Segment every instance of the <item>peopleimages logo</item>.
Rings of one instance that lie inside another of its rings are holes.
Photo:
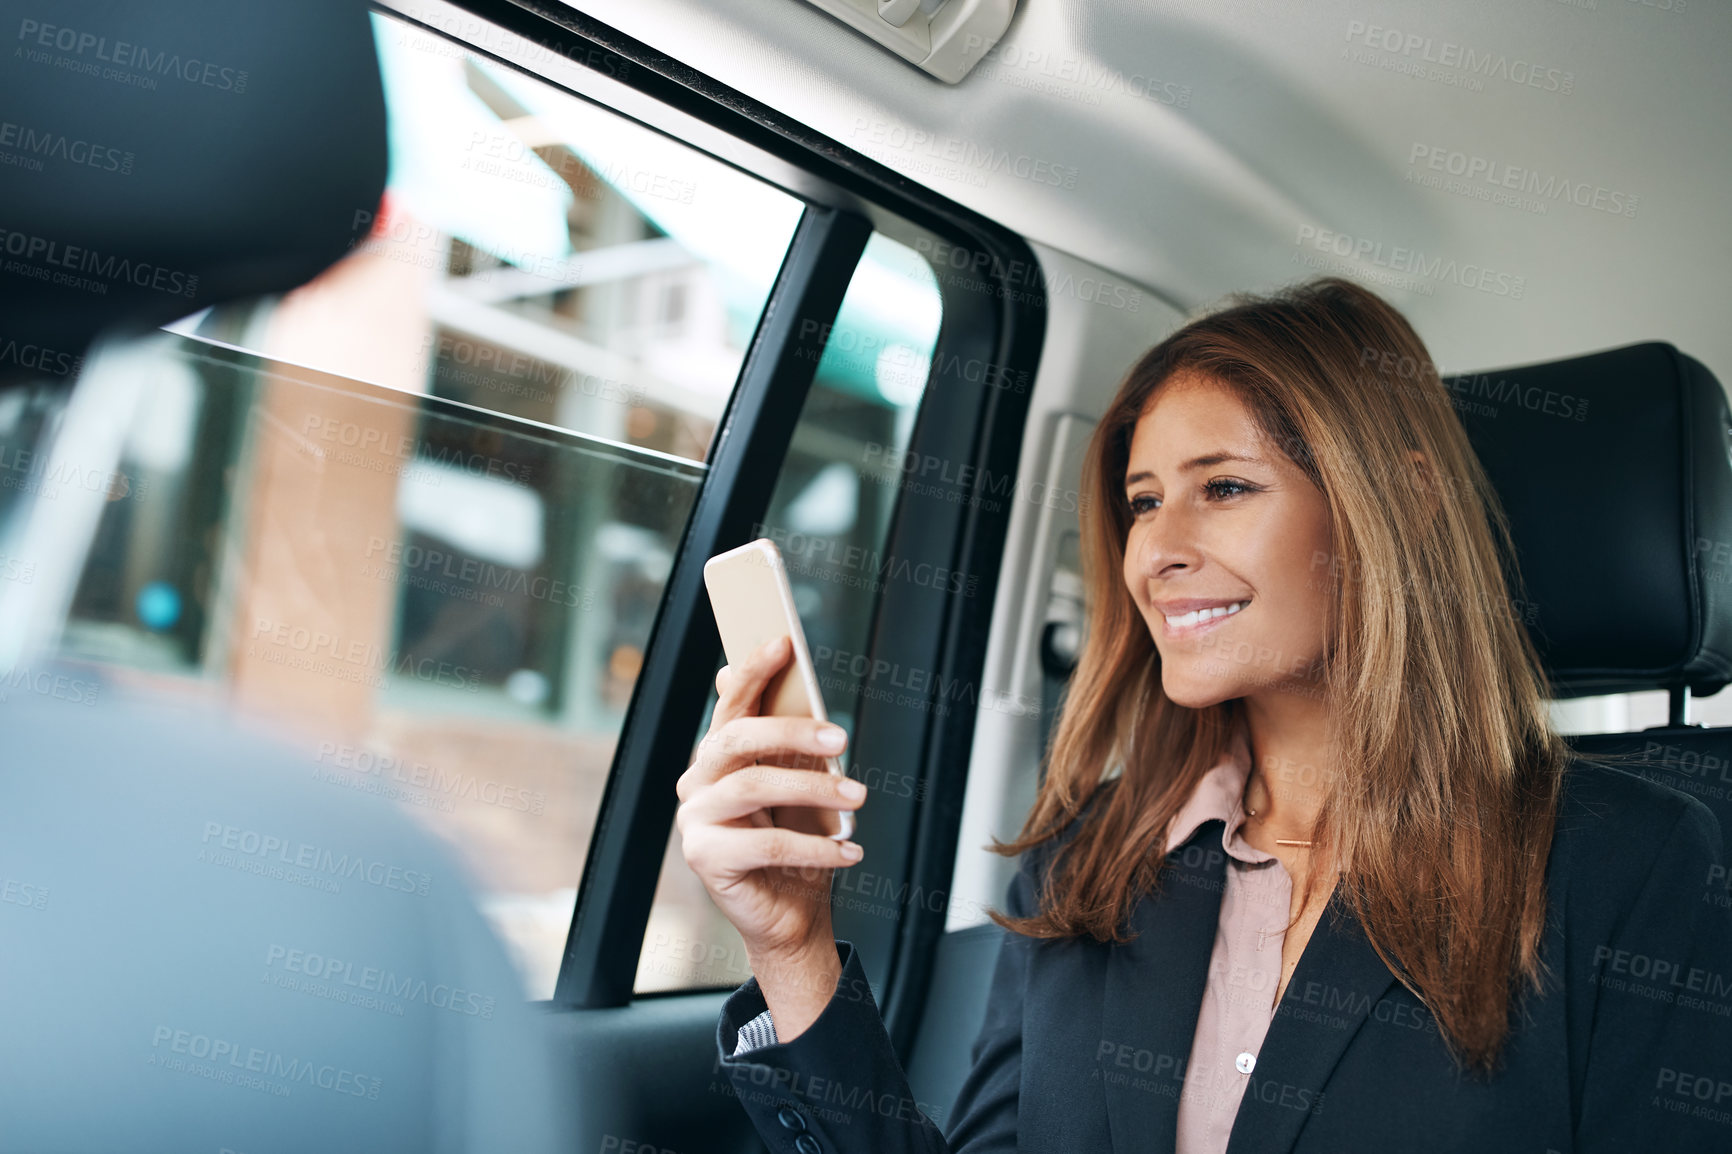
[[[133,171],[134,153],[119,148],[7,121],[0,121],[0,150],[18,150],[0,152],[0,163],[24,168],[30,171],[42,171],[46,160],[51,160],[127,175]]]
[[[496,1008],[496,999],[492,996],[422,979],[399,975],[388,969],[376,966],[358,965],[354,962],[314,952],[272,944],[267,948],[266,969],[277,969],[336,987],[347,987],[347,992],[376,995],[405,1002],[415,1002],[467,1016],[492,1019]],[[308,988],[309,993],[328,993]]]
[[[82,355],[55,349],[27,341],[21,342],[15,338],[0,338],[0,365],[8,365],[55,376],[71,376],[82,368]]]
[[[323,883],[354,879],[379,888],[421,896],[428,895],[432,874],[408,869],[357,853],[335,850],[217,821],[205,821],[198,861],[257,873],[261,870],[237,865],[243,861],[256,865],[264,864],[292,871],[304,871],[308,877]],[[327,883],[319,886],[329,892],[341,892]]]
[[[506,30],[489,20],[479,19],[452,10],[402,6],[398,9],[402,15],[423,25],[487,50],[522,57],[524,63],[533,65],[555,58],[576,63],[593,72],[598,72],[615,79],[622,79],[630,73],[631,63],[613,52],[576,38],[565,43],[546,39],[531,40],[520,32]],[[397,26],[395,32],[397,40],[418,51],[459,57],[468,55],[461,46],[414,29]]]
[[[154,1029],[149,1065],[287,1097],[295,1083],[370,1100],[379,1098],[383,1080],[342,1067],[183,1029],[162,1025]]]
[[[312,414],[303,421],[301,432],[310,443],[319,441],[368,454],[375,454],[414,464],[452,468],[478,477],[485,476],[523,483],[530,480],[531,467],[525,463],[509,461],[447,445],[440,445],[392,430],[387,430]],[[347,462],[353,464],[367,464],[363,456]]]
[[[806,576],[839,584],[876,590],[891,581],[899,580],[923,587],[974,597],[978,584],[977,576],[929,562],[913,560],[846,543],[837,539],[756,523],[753,527],[753,537],[768,537],[777,543],[789,570]]]
[[[997,40],[989,45],[982,36],[972,34],[965,37],[964,56],[977,56],[984,66],[981,75],[994,75],[1011,85],[1068,99],[1074,96],[1089,105],[1101,104],[1101,94],[1122,94],[1179,108],[1189,107],[1192,95],[1190,86],[1138,72],[1128,74],[1075,54],[1056,54],[1044,48],[1030,48]]]
[[[381,554],[384,560],[372,567],[380,576],[438,576],[485,591],[505,593],[589,611],[595,604],[595,591],[583,586],[441,550],[370,536],[365,554],[369,559]],[[447,586],[435,588],[437,592],[461,596]]]
[[[1574,92],[1574,72],[1543,66],[1527,60],[1425,35],[1351,19],[1347,25],[1345,40],[1351,45],[1375,50],[1420,64],[1433,65],[1483,79],[1495,79],[1567,95]]]
[[[1510,299],[1523,299],[1525,292],[1525,278],[1482,265],[1429,254],[1412,247],[1387,245],[1382,241],[1324,229],[1308,224],[1298,227],[1295,245],[1414,278],[1420,282],[1431,281],[1450,283]]]
[[[1597,944],[1593,957],[1593,966],[1598,976],[1619,975],[1647,982],[1672,991],[1699,995],[1723,1001],[1732,996],[1732,978],[1720,972],[1689,965],[1676,959],[1658,957]]]
[[[882,470],[889,470],[889,479],[898,481],[905,493],[939,498],[951,503],[1000,508],[999,501],[1012,496],[1049,508],[1068,513],[1087,512],[1088,498],[1075,489],[1055,487],[1039,480],[1021,480],[1014,476],[969,463],[957,464],[946,457],[870,442],[863,447],[861,462],[871,480],[882,480]]]
[[[10,878],[0,879],[0,902],[37,910],[46,909],[50,896],[50,891],[44,887]]]
[[[1531,198],[1542,214],[1547,204],[1561,201],[1575,206],[1624,217],[1636,217],[1640,197],[1587,181],[1575,180],[1553,174],[1541,174],[1538,170],[1439,146],[1414,141],[1409,154],[1408,182],[1429,183],[1419,168],[1460,178],[1465,186],[1485,186],[1488,196],[1508,192],[1522,195],[1508,201],[1515,207],[1529,207],[1522,197]],[[1449,191],[1458,190],[1439,183]]]
[[[97,704],[99,683],[45,670],[34,670],[27,666],[19,666],[0,674],[0,703],[4,703],[13,691],[29,692],[74,704],[93,706]]]
[[[356,774],[375,777],[430,791],[443,797],[480,803],[539,815],[545,812],[546,793],[445,769],[367,748],[327,741],[320,744],[315,761],[322,764],[332,763]]]
[[[643,385],[576,370],[488,342],[443,331],[425,337],[421,349],[437,358],[440,377],[493,390],[548,401],[560,393],[577,394],[619,404],[645,405],[646,391]]]
[[[37,569],[35,561],[27,561],[19,557],[0,553],[0,580],[17,582],[21,584],[31,584],[35,578]]]
[[[472,130],[461,168],[487,175],[551,188],[557,191],[575,191],[586,199],[595,200],[609,188],[684,204],[693,203],[697,189],[695,182],[660,172],[634,168],[620,160],[595,159],[592,164],[569,153],[548,156],[512,132]]]
[[[158,49],[81,30],[26,18],[21,21],[17,39],[23,46],[18,51],[33,63],[50,63],[71,71],[88,73],[106,79],[122,80],[146,88],[156,88],[154,77],[164,77],[238,94],[245,93],[249,72],[164,49]],[[50,58],[50,51],[71,55]],[[115,66],[104,70],[103,64]]]
[[[916,155],[954,166],[963,173],[980,178],[980,186],[992,175],[1006,175],[1040,184],[1067,189],[1076,188],[1078,173],[1077,166],[1059,164],[1044,158],[998,149],[971,139],[937,134],[887,121],[857,117],[852,132],[860,151],[883,158],[885,150]]]
[[[54,499],[62,492],[75,488],[92,493],[102,493],[110,502],[130,496],[140,498],[150,489],[148,478],[134,481],[128,474],[86,467],[77,461],[53,459],[50,453],[15,447],[9,453],[4,444],[0,444],[0,488],[39,495],[44,499]]]
[[[473,668],[378,645],[373,641],[326,632],[267,618],[257,618],[252,629],[247,654],[267,662],[383,689],[382,674],[386,673],[473,692],[480,688],[479,671]]]
[[[0,227],[0,252],[18,259],[5,262],[5,271],[59,286],[106,294],[111,284],[124,283],[190,299],[195,295],[199,281],[197,276],[144,261],[124,257]]]
[[[1586,420],[1589,409],[1589,399],[1501,377],[1494,380],[1489,373],[1445,378],[1443,382],[1455,397],[1464,400],[1481,398],[1507,404],[1513,404],[1528,410],[1579,422]],[[1485,415],[1495,416],[1497,411],[1493,410]]]

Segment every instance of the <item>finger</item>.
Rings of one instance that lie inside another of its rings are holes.
[[[727,667],[730,673],[725,692],[718,676],[718,700],[712,718],[712,727],[738,717],[756,715],[761,697],[769,681],[790,659],[792,650],[790,640],[784,635],[773,639],[758,648],[736,667]]]
[[[758,811],[781,806],[818,807],[853,810],[863,804],[867,791],[862,783],[828,773],[754,764],[732,772],[712,786],[695,792],[681,807],[683,823],[721,824],[735,822]]]
[[[685,802],[698,790],[708,784],[708,780],[704,778],[699,766],[695,763],[683,772],[676,782],[676,796],[681,803]]]
[[[778,764],[789,768],[825,769],[824,759],[838,754],[846,747],[847,735],[839,726],[810,718],[744,716],[712,728],[699,743],[691,771],[696,771],[689,785],[700,786],[718,780],[740,767],[756,764]]]
[[[845,868],[860,862],[864,849],[854,842],[839,842],[817,835],[799,833],[778,827],[748,828],[706,826],[685,837],[683,848],[688,865],[702,877],[728,881],[764,868],[803,868],[826,869]]]

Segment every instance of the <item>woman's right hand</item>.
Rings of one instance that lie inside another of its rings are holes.
[[[823,758],[839,754],[847,738],[841,727],[807,718],[758,716],[759,702],[771,677],[791,659],[791,644],[784,636],[762,646],[737,668],[726,666],[717,674],[718,697],[709,731],[699,745],[697,758],[679,779],[676,821],[686,862],[703,883],[715,905],[739,931],[781,1040],[791,1040],[816,1018],[834,990],[840,970],[831,932],[830,888],[833,869],[858,863],[864,851],[852,841],[838,842],[813,831],[810,807],[856,810],[867,792],[859,782],[831,775],[822,768]],[[785,768],[774,763],[813,764],[819,768]]]

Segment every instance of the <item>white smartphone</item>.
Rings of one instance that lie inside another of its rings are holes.
[[[782,635],[791,638],[792,660],[770,680],[761,700],[760,715],[810,717],[827,722],[819,684],[780,553],[772,539],[761,538],[708,559],[704,567],[705,582],[728,663],[738,667],[760,646]],[[776,807],[774,817],[778,825],[841,840],[851,839],[855,827],[853,811],[815,807]],[[816,769],[819,764],[834,777],[845,776],[836,756],[801,755],[778,763],[791,768]]]

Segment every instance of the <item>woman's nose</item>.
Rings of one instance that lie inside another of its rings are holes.
[[[1155,578],[1193,567],[1197,560],[1193,525],[1185,510],[1177,507],[1164,507],[1158,510],[1146,527],[1135,547],[1135,558],[1139,571],[1146,577]]]

